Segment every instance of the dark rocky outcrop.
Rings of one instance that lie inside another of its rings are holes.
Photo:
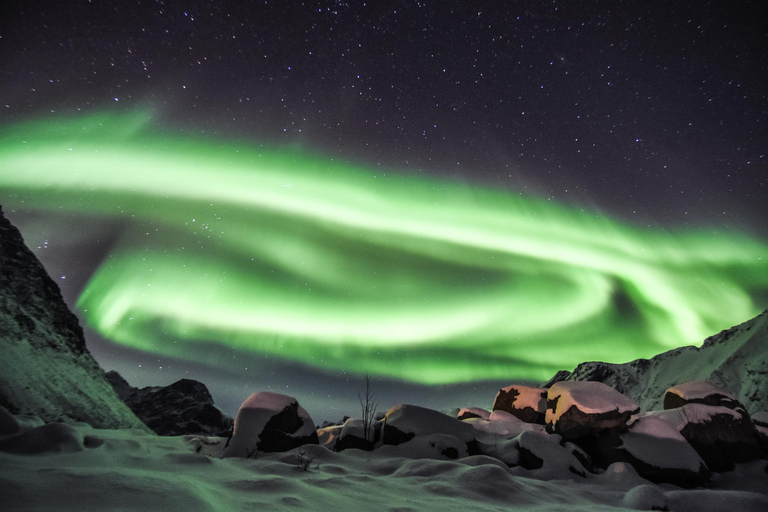
[[[151,429],[157,434],[169,436],[194,434],[194,435],[229,436],[235,422],[214,405],[213,399],[205,385],[197,381],[186,379],[182,379],[168,386],[136,388],[132,387],[115,371],[107,372],[107,378],[119,396],[132,411]]]
[[[25,245],[20,232],[6,219],[0,208],[0,347],[3,364],[0,370],[0,404],[14,414],[30,414],[38,416],[47,422],[62,421],[66,422],[83,421],[99,428],[137,428],[147,430],[145,426],[118,397],[106,379],[103,371],[87,350],[82,330],[76,317],[67,307],[57,285],[47,274],[41,263]]]

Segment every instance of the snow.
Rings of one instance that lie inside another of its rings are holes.
[[[695,403],[690,403],[681,407],[662,411],[653,411],[648,413],[648,416],[653,416],[662,419],[679,431],[680,431],[689,423],[702,423],[711,421],[712,416],[719,415],[730,415],[737,421],[741,421],[741,416],[738,411],[722,406],[717,406]]]
[[[517,409],[521,409],[527,407],[529,407],[536,411],[544,414],[546,406],[546,401],[542,395],[546,396],[546,389],[542,388],[535,388],[527,386],[517,385],[512,385],[502,389],[503,392],[510,393],[514,388],[519,394],[515,397],[513,405]]]
[[[610,387],[599,382],[589,381],[562,381],[554,384],[549,388],[547,399],[551,400],[558,399],[555,410],[547,409],[545,421],[549,424],[556,424],[562,414],[574,406],[586,414],[600,414],[615,411],[621,413],[637,411],[639,408],[637,404],[627,397]]]
[[[251,458],[217,458],[226,439],[202,436],[160,437],[137,430],[100,430],[81,423],[62,428],[20,427],[37,430],[37,442],[49,445],[65,429],[64,438],[81,439],[76,451],[45,451],[31,456],[29,448],[10,453],[0,450],[0,492],[3,510],[51,510],[80,512],[84,510],[200,510],[359,510],[374,507],[389,511],[504,510],[597,512],[626,510],[626,506],[654,502],[664,495],[671,511],[704,510],[764,511],[768,509],[768,490],[765,485],[765,461],[739,465],[735,471],[714,476],[712,489],[681,490],[670,485],[653,485],[639,477],[627,463],[612,464],[604,474],[581,477],[557,470],[554,479],[542,479],[543,470],[515,470],[488,456],[472,456],[455,460],[414,458],[417,447],[425,448],[430,442],[457,443],[448,436],[425,435],[420,439],[374,451],[347,450],[338,454],[318,445],[307,445],[282,453],[261,453]],[[524,443],[545,450],[561,451],[556,437],[532,437]],[[3,442],[13,438],[13,434],[0,437]]]

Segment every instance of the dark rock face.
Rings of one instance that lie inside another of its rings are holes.
[[[0,344],[4,363],[0,375],[0,404],[12,413],[37,415],[47,422],[58,421],[84,421],[98,428],[146,428],[142,423],[118,397],[106,379],[102,370],[86,348],[83,332],[76,317],[67,307],[57,286],[34,255],[25,245],[20,233],[5,217],[0,209]]]
[[[204,384],[190,379],[182,379],[168,386],[162,387],[147,387],[139,389],[131,387],[116,371],[107,372],[107,378],[123,401],[145,424],[157,434],[170,436],[183,435],[202,435],[221,436],[230,435],[235,420],[223,414],[214,404],[212,397]]]
[[[298,402],[294,402],[278,414],[272,417],[266,424],[260,435],[260,440],[257,444],[257,450],[264,452],[283,452],[307,444],[319,444],[317,432],[313,431],[309,436],[295,436],[293,434],[301,429],[304,424],[298,413]]]

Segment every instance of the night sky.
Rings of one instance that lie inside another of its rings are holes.
[[[135,386],[167,384],[183,376],[206,382],[219,405],[231,414],[252,391],[268,390],[296,396],[317,422],[358,414],[357,395],[364,371],[370,372],[382,410],[401,402],[433,407],[490,406],[497,388],[517,380],[541,381],[584,360],[625,361],[691,343],[753,317],[768,306],[768,26],[759,1],[723,2],[239,2],[74,1],[62,2],[4,1],[0,60],[0,202],[85,324],[89,349],[105,369],[117,369]]]

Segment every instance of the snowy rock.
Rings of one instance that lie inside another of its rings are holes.
[[[543,388],[535,388],[519,385],[511,385],[500,390],[496,396],[493,405],[493,411],[500,410],[508,412],[522,420],[529,423],[538,423],[543,424],[545,420],[547,397],[547,390]]]
[[[691,403],[678,408],[653,413],[675,427],[699,454],[711,471],[719,472],[732,470],[735,463],[746,462],[767,457],[759,444],[759,434],[748,414],[742,410],[735,410],[728,407]]]
[[[709,480],[709,470],[700,456],[681,434],[676,427],[654,413],[635,418],[626,431],[608,431],[593,440],[587,450],[598,464],[604,467],[615,462],[629,462],[640,476],[655,483],[670,483],[687,488],[705,485]]]
[[[232,431],[234,420],[225,414],[214,405],[213,398],[205,385],[197,381],[186,379],[182,379],[168,386],[155,386],[138,389],[130,386],[117,372],[107,372],[107,377],[124,403],[151,429],[157,434],[170,436],[183,435],[228,436]]]
[[[488,419],[491,413],[485,409],[472,407],[474,408],[464,408],[459,411],[457,415],[457,419],[462,420],[474,418]]]
[[[639,412],[639,407],[630,399],[606,385],[599,382],[564,381],[556,383],[549,388],[547,396],[546,427],[548,432],[558,434],[567,440],[574,440],[585,436],[597,434],[605,430],[624,426],[632,415]]]
[[[768,310],[755,318],[707,338],[699,348],[693,346],[677,348],[648,359],[640,359],[622,364],[612,364],[601,362],[588,362],[580,364],[571,372],[559,372],[544,386],[548,387],[559,381],[600,381],[629,397],[640,405],[644,411],[661,410],[665,390],[681,382],[705,380],[720,388],[730,390],[739,402],[745,406],[750,413],[768,409],[768,395],[764,385],[768,377]]]
[[[622,500],[622,506],[626,508],[637,510],[647,510],[668,511],[669,508],[666,497],[659,488],[653,485],[644,484],[634,487],[627,492]]]
[[[495,410],[490,413],[488,417],[488,421],[496,422],[517,423],[527,423],[520,419],[516,416],[508,412],[500,410]]]
[[[762,411],[756,413],[752,415],[752,421],[756,428],[758,435],[758,440],[764,452],[768,452],[768,412]]]
[[[233,435],[229,443],[222,452],[222,457],[253,457],[259,452],[283,452],[307,444],[319,444],[318,436],[311,417],[298,403],[295,398],[280,394],[268,392],[259,392],[253,394],[242,403],[235,420]]]
[[[527,423],[504,411],[493,411],[487,420],[472,418],[464,421],[475,429],[475,436],[477,449],[481,454],[496,458],[509,466],[515,466],[519,464],[519,449],[518,436],[524,432],[531,431],[542,435],[546,435],[545,426],[537,424]]]
[[[528,470],[542,470],[537,474],[537,478],[554,479],[567,479],[577,475],[582,477],[586,476],[587,470],[569,449],[560,444],[561,439],[560,435],[544,435],[536,432],[526,431],[517,438],[518,448],[520,452],[519,465]]]
[[[454,436],[442,434],[429,434],[415,437],[409,441],[396,446],[389,445],[382,448],[380,453],[401,457],[417,459],[455,460],[467,457],[468,453],[467,444]]]
[[[664,401],[663,405],[664,409],[672,409],[683,406],[688,403],[697,403],[716,406],[724,406],[733,409],[745,409],[735,397],[726,391],[720,389],[705,381],[691,381],[668,388],[664,395]]]
[[[369,451],[374,450],[374,444],[380,436],[381,423],[375,423],[368,426],[368,433],[366,437],[364,421],[361,419],[348,419],[344,424],[335,445],[335,451],[339,452],[350,448],[354,448]]]
[[[331,426],[321,428],[317,431],[319,444],[329,450],[334,451],[339,437],[343,429],[343,425],[333,425]]]
[[[23,431],[16,435],[0,439],[0,452],[28,455],[34,455],[48,453],[74,453],[85,449],[84,436],[73,426],[63,423],[55,422]]]
[[[58,286],[47,274],[40,262],[25,245],[20,233],[6,218],[0,209],[0,345],[2,349],[3,369],[0,373],[0,404],[13,414],[36,415],[46,421],[83,421],[99,428],[136,428],[147,430],[140,420],[120,400],[106,379],[103,371],[87,350],[82,330],[76,317],[66,306]]]
[[[474,428],[469,424],[437,411],[413,405],[398,405],[388,411],[383,420],[383,443],[395,445],[411,440],[414,436],[425,436],[435,434],[440,434],[452,436],[467,444],[469,453],[475,455],[477,451]]]

